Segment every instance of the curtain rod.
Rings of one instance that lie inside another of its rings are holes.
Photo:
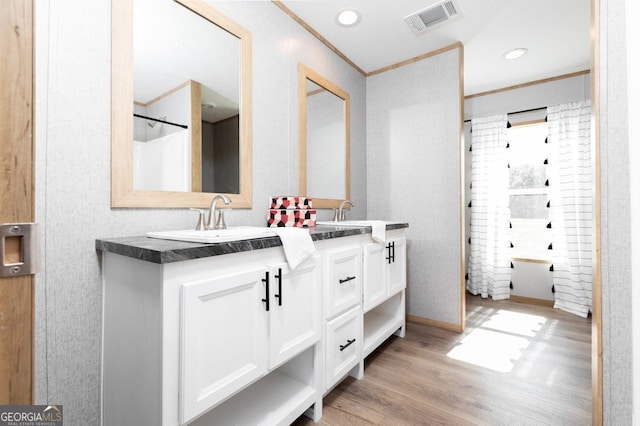
[[[161,123],[175,126],[180,127],[185,129],[189,129],[187,125],[179,124],[163,120],[145,116],[138,114],[134,113],[133,116],[136,117]]]
[[[541,107],[523,110],[512,112],[507,113],[507,115],[518,114],[523,113],[536,111],[545,109],[549,108],[546,106],[542,107]],[[467,119],[469,120],[464,120],[465,123],[471,121],[471,119]]]

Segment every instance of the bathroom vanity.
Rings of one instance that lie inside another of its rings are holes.
[[[368,227],[322,226],[309,229],[317,252],[293,270],[288,267],[279,237],[265,237],[213,244],[206,244],[137,237],[96,240],[96,247],[102,254],[103,292],[103,372],[102,377],[103,425],[134,425],[289,424],[304,412],[316,420],[322,416],[322,397],[349,374],[361,378],[364,373],[364,358],[392,334],[405,335],[406,240],[404,223],[387,223],[385,243],[374,242]]]

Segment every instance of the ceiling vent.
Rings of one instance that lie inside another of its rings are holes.
[[[424,9],[405,17],[404,20],[416,35],[420,34],[433,27],[455,18],[460,17],[460,13],[459,9],[453,0],[448,0],[428,7]]]

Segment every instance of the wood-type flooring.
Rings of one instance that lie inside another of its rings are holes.
[[[553,308],[508,301],[493,301],[467,295],[466,331],[462,334],[414,322],[408,322],[405,339],[393,336],[366,359],[364,379],[360,380],[348,377],[324,398],[323,416],[317,424],[335,426],[382,425],[591,425],[591,321]],[[303,416],[293,423],[297,426],[313,425],[317,423]]]

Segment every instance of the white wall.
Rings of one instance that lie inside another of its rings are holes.
[[[629,177],[631,202],[630,214],[631,220],[632,304],[633,319],[632,323],[633,385],[633,420],[635,425],[640,425],[640,272],[640,171],[637,167],[640,163],[640,148],[638,144],[640,132],[635,121],[629,120],[628,124],[629,160],[630,164],[636,167],[630,167]],[[640,3],[634,0],[626,0],[626,27],[627,63],[628,107],[629,117],[640,117],[640,80],[636,77],[640,76],[640,46],[637,42],[640,38],[640,29],[636,26],[638,17],[640,17]]]
[[[432,57],[367,78],[367,166],[368,170],[367,193],[369,218],[407,221],[410,226],[407,231],[408,280],[407,291],[407,310],[409,314],[442,322],[459,325],[461,288],[460,275],[460,190],[460,162],[461,98],[459,78],[459,49],[453,49]]]
[[[514,112],[560,104],[590,98],[590,74],[585,74],[579,76],[533,85],[511,90],[465,99],[465,120],[473,118],[486,117],[493,115]]]
[[[110,152],[111,0],[35,1],[36,181],[36,218],[42,227],[42,270],[36,277],[36,369],[35,402],[64,404],[66,425],[97,425],[100,421],[100,373],[102,289],[99,253],[95,251],[94,239],[143,234],[148,231],[187,228],[195,225],[196,216],[189,210],[110,209]],[[227,225],[265,225],[269,196],[297,193],[297,138],[298,132],[297,65],[302,61],[351,95],[352,191],[356,207],[350,217],[364,218],[367,206],[365,143],[365,79],[270,2],[221,2],[213,3],[215,7],[251,31],[253,38],[253,183],[253,209],[231,211],[226,216]]]
[[[631,193],[629,182],[631,177],[629,123],[635,124],[637,119],[627,107],[629,82],[638,75],[627,74],[627,42],[625,1],[600,0],[600,105],[601,229],[603,383],[604,425],[628,425],[633,423],[633,385],[634,375],[633,332],[632,277],[631,237],[630,228],[632,223],[630,207]],[[635,16],[628,15],[635,26]]]

